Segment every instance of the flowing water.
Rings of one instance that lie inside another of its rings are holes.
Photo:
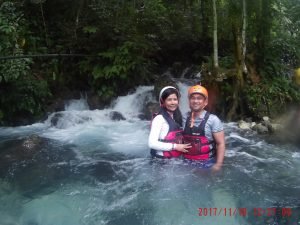
[[[238,129],[235,123],[226,123],[225,128],[227,148],[224,167],[220,173],[213,174],[207,169],[202,169],[186,164],[179,159],[173,160],[154,160],[150,158],[147,143],[150,122],[139,119],[143,104],[153,100],[151,92],[153,87],[144,86],[139,88],[132,94],[118,98],[111,107],[103,110],[89,110],[84,99],[69,102],[64,111],[50,115],[47,121],[27,126],[11,128],[7,127],[0,128],[0,225],[140,225],[177,225],[220,224],[230,225],[267,224],[300,224],[300,151],[295,147],[287,145],[269,145],[252,131],[243,131]],[[187,104],[184,100],[187,86],[180,82],[179,85],[183,96],[181,104],[182,111],[186,111]],[[121,112],[126,119],[117,121],[110,119],[113,111]]]

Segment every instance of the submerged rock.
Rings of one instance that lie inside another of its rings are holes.
[[[25,196],[31,196],[43,193],[48,193],[53,191],[55,186],[71,174],[70,162],[76,159],[75,154],[69,145],[62,145],[58,142],[37,136],[38,135],[32,135],[22,140],[9,140],[2,143],[2,151],[0,153],[0,179],[5,178],[18,189],[20,193]]]
[[[42,143],[42,138],[37,135],[34,134],[30,136],[22,142],[22,147],[24,147],[24,149],[31,150],[32,150]]]

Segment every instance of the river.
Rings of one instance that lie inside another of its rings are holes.
[[[84,99],[71,101],[66,104],[65,111],[51,114],[46,121],[28,126],[0,128],[0,225],[142,225],[191,225],[206,224],[239,225],[266,224],[272,225],[281,224],[300,224],[300,150],[292,145],[275,145],[267,143],[252,130],[239,130],[236,123],[225,123],[226,147],[225,163],[221,172],[213,174],[208,169],[200,169],[186,164],[179,159],[169,160],[154,160],[150,158],[147,140],[149,134],[150,122],[139,118],[143,103],[153,101],[152,86],[141,86],[133,93],[118,98],[109,108],[101,110],[89,110]],[[181,108],[186,109],[188,104],[184,99],[187,88],[185,84],[179,83],[182,94]],[[121,112],[126,120],[113,121],[110,116],[113,111]]]

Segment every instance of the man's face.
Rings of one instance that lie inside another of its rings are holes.
[[[197,93],[190,95],[189,101],[190,109],[193,111],[198,112],[205,108],[205,107],[208,103],[207,99],[202,95]]]

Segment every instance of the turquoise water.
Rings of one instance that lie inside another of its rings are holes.
[[[300,150],[293,146],[268,144],[253,132],[239,130],[234,122],[225,124],[227,149],[224,168],[220,173],[213,174],[208,170],[189,166],[180,160],[151,160],[146,142],[149,132],[149,122],[138,119],[141,103],[150,99],[149,94],[153,87],[141,87],[134,93],[117,100],[111,108],[103,110],[89,110],[79,101],[80,107],[76,108],[76,102],[69,104],[65,111],[61,113],[55,126],[50,123],[55,114],[51,115],[47,121],[29,126],[12,128],[0,128],[0,225],[116,225],[120,224],[137,225],[143,224],[152,225],[174,225],[223,224],[228,225],[243,224],[300,224]],[[122,112],[126,119],[122,121],[112,121],[108,116],[113,109]]]

